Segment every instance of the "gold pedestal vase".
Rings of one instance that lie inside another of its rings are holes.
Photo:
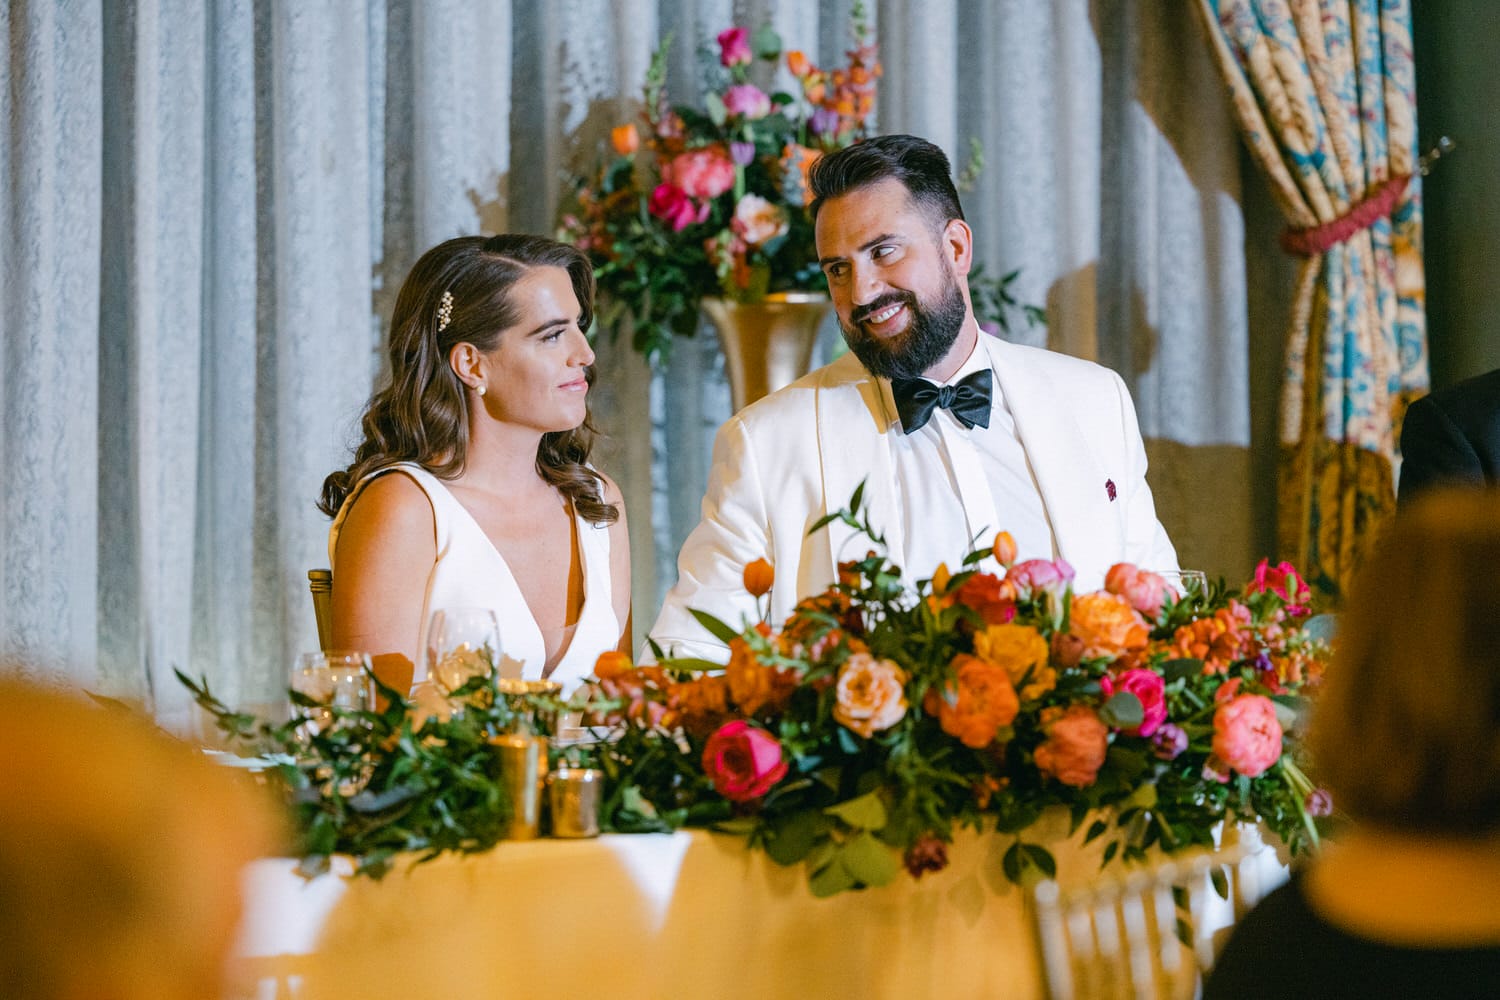
[[[818,293],[793,291],[769,294],[759,302],[747,303],[721,298],[704,298],[700,305],[717,332],[724,355],[735,411],[788,384],[810,371],[813,350],[820,325],[831,304],[827,297]]]

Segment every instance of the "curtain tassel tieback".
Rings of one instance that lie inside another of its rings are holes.
[[[1325,224],[1301,229],[1289,228],[1282,233],[1280,240],[1282,248],[1290,254],[1303,257],[1312,257],[1322,254],[1373,224],[1378,219],[1389,216],[1404,192],[1410,179],[1410,174],[1393,176],[1377,187],[1340,217]]]

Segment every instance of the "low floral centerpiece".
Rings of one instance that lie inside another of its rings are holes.
[[[703,614],[699,621],[730,646],[728,668],[664,656],[658,665],[634,666],[619,654],[606,654],[596,667],[602,720],[620,728],[600,762],[614,780],[606,820],[616,830],[652,830],[700,823],[742,833],[781,864],[803,863],[817,895],[886,883],[904,866],[913,876],[943,867],[956,828],[992,828],[1013,836],[1002,865],[1013,882],[1055,873],[1055,858],[1026,834],[1048,809],[1067,810],[1075,829],[1088,820],[1086,839],[1109,838],[1103,861],[1210,844],[1223,821],[1260,821],[1295,852],[1318,842],[1316,818],[1328,812],[1328,799],[1305,775],[1298,733],[1306,696],[1317,688],[1328,651],[1321,620],[1309,619],[1307,586],[1291,566],[1262,563],[1243,592],[1194,586],[1178,594],[1157,574],[1124,563],[1112,567],[1100,592],[1074,594],[1072,569],[1063,561],[1018,561],[1009,535],[909,586],[859,512],[858,493],[850,509],[834,514],[864,531],[877,543],[865,557],[841,564],[837,584],[801,602],[785,622],[736,629]],[[768,592],[773,570],[760,561],[745,569],[745,586],[754,595]]]
[[[844,67],[824,71],[795,49],[784,54],[785,65],[797,84],[797,93],[768,93],[750,79],[754,62],[781,65],[783,44],[774,30],[732,27],[719,34],[715,77],[701,107],[670,103],[665,83],[670,38],[655,52],[646,76],[641,123],[627,122],[612,130],[613,155],[595,175],[578,179],[559,236],[590,253],[601,295],[601,321],[612,330],[622,312],[634,320],[634,346],[653,359],[667,353],[674,333],[690,335],[697,329],[699,300],[710,295],[754,303],[769,292],[825,290],[812,242],[807,171],[823,153],[846,146],[865,134],[873,113],[877,80],[882,71],[859,2],[852,14],[854,43]]]
[[[827,895],[943,868],[958,829],[992,830],[1011,839],[1001,861],[1005,876],[1019,884],[1057,869],[1040,831],[1044,814],[1065,815],[1087,843],[1104,837],[1103,863],[1211,844],[1225,822],[1260,822],[1294,853],[1316,845],[1331,802],[1306,774],[1300,722],[1329,657],[1329,618],[1310,615],[1308,586],[1291,565],[1262,562],[1242,590],[1192,584],[1179,593],[1159,574],[1123,563],[1111,567],[1101,591],[1074,593],[1072,570],[1065,561],[1018,560],[1008,534],[917,581],[906,580],[861,510],[861,488],[838,517],[870,538],[869,552],[840,566],[836,584],[802,601],[784,622],[732,626],[701,613],[698,620],[730,647],[727,666],[658,653],[658,663],[638,666],[620,652],[601,655],[592,681],[571,697],[517,692],[498,676],[493,655],[473,656],[433,699],[413,702],[375,680],[382,704],[370,710],[331,707],[293,690],[291,719],[277,724],[230,710],[201,683],[182,677],[234,746],[261,755],[292,813],[306,872],[322,871],[333,853],[352,855],[358,872],[379,877],[399,854],[425,861],[447,851],[487,851],[502,838],[511,812],[491,746],[497,735],[516,729],[547,736],[559,711],[583,712],[597,739],[553,743],[553,762],[585,763],[605,771],[607,792],[598,817],[605,832],[661,832],[693,825],[741,835],[782,865],[804,864],[813,893]],[[759,599],[771,589],[775,571],[759,559],[744,569],[744,587]]]

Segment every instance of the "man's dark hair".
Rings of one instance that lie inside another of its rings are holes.
[[[918,206],[940,226],[953,219],[964,219],[963,211],[952,179],[949,160],[939,147],[916,136],[898,134],[872,137],[819,159],[810,170],[809,183],[813,198],[810,208],[815,220],[824,201],[891,178],[901,182]]]

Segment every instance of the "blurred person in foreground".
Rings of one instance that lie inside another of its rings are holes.
[[[1401,434],[1402,461],[1397,502],[1402,509],[1426,491],[1445,485],[1483,486],[1500,484],[1500,368],[1439,390],[1412,403],[1405,416]]]
[[[124,710],[108,710],[0,674],[0,911],[6,926],[0,936],[0,997],[52,1000],[204,1000],[225,995],[227,959],[242,915],[241,874],[248,861],[275,852],[280,843],[269,809],[242,774],[226,771]]]
[[[1317,857],[1269,896],[1236,928],[1205,986],[1204,997],[1492,997],[1500,995],[1500,492],[1449,490],[1421,498],[1398,519],[1358,576],[1342,619],[1335,658],[1315,709],[1309,740],[1317,775],[1331,792],[1333,806],[1352,822]]]

